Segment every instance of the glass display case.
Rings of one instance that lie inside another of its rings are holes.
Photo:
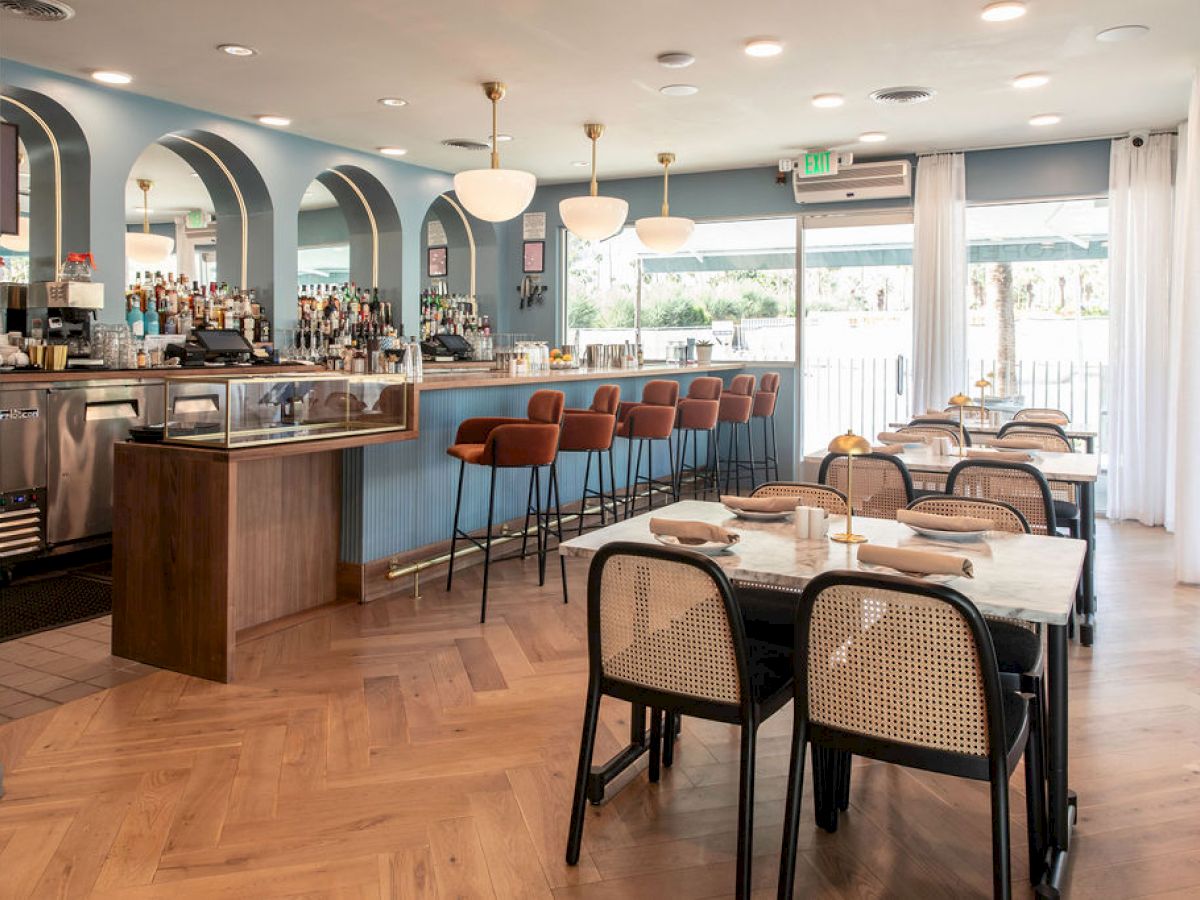
[[[402,375],[376,375],[316,372],[307,374],[206,378],[202,376],[165,379],[164,388],[166,417],[162,440],[169,443],[228,449],[409,430],[409,393],[412,384]]]

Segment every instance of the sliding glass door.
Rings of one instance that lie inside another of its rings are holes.
[[[799,413],[800,450],[807,453],[824,447],[834,435],[852,429],[872,440],[892,422],[908,420],[911,379],[913,275],[912,258],[913,230],[911,212],[897,214],[806,216],[799,219],[798,255],[804,276],[800,283],[801,324],[798,333],[798,367],[803,383]]]

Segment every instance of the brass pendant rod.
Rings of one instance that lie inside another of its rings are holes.
[[[663,202],[661,208],[661,215],[665,217],[669,216],[669,162],[664,162],[664,175]]]
[[[146,179],[139,179],[137,182],[138,187],[143,191],[143,233],[149,234],[148,209],[148,192],[151,186],[151,182]]]
[[[499,169],[498,138],[498,99],[492,98],[492,137],[491,160],[491,169]]]
[[[594,197],[598,195],[597,170],[597,143],[598,137],[591,137],[591,169],[590,196]]]

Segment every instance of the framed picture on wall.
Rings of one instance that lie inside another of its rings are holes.
[[[544,272],[544,257],[545,241],[523,241],[523,274],[539,274]]]
[[[437,278],[446,277],[448,273],[448,248],[445,246],[437,246],[435,247],[429,247],[427,251],[427,264],[428,276],[432,278]]]

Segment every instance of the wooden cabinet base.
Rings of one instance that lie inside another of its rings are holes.
[[[234,681],[236,633],[336,601],[341,502],[341,451],[335,450],[290,455],[241,457],[236,453],[130,443],[115,447],[113,654],[156,666],[217,681]]]

